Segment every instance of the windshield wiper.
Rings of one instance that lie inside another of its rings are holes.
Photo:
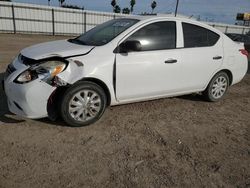
[[[73,38],[75,39],[70,39],[67,41],[74,43],[84,45],[88,45],[86,43],[82,41],[77,38]]]

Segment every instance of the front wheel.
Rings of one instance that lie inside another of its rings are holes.
[[[107,101],[107,98],[103,89],[98,85],[94,83],[85,81],[81,81],[69,88],[65,93],[62,100],[61,107],[61,115],[62,117],[68,125],[75,127],[79,127],[91,124],[97,121],[103,114],[105,110]]]
[[[214,76],[207,87],[207,88],[203,93],[204,96],[206,100],[213,102],[215,102],[219,100],[224,96],[228,89],[229,85],[229,79],[228,75],[224,72],[219,72]]]

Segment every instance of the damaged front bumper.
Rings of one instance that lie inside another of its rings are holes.
[[[46,117],[48,116],[47,107],[48,100],[50,96],[56,89],[56,87],[53,87],[41,81],[37,80],[35,80],[30,83],[25,84],[22,85],[14,83],[7,79],[4,84],[5,86],[5,90],[7,97],[9,110],[13,113],[18,115],[21,116],[34,119]]]
[[[31,67],[22,63],[18,57],[8,67],[4,81],[4,89],[7,97],[9,110],[13,113],[23,117],[31,118],[32,119],[36,119],[50,116],[53,112],[51,112],[50,106],[54,106],[50,103],[56,102],[56,99],[54,97],[57,89],[64,86],[73,84],[75,82],[83,75],[83,64],[80,64],[73,61],[69,60],[67,68],[61,73],[54,77],[53,83],[44,81],[46,80],[38,78],[27,83],[20,84],[14,81],[20,74]],[[55,101],[51,101],[52,97]],[[53,111],[55,110],[53,107],[52,110]]]
[[[29,67],[19,62],[17,57],[11,65],[13,70],[6,73],[4,80],[4,88],[7,98],[9,110],[13,113],[23,117],[31,118],[34,119],[46,117],[48,116],[47,109],[47,103],[48,99],[53,92],[56,88],[38,79],[35,80],[29,83],[22,84],[14,83],[14,79],[24,71],[28,69]]]
[[[21,74],[30,67],[20,62],[17,57],[13,62],[13,63],[9,65],[5,75],[4,80],[3,86],[7,97],[8,107],[11,112],[20,116],[35,119],[46,117],[48,116],[48,112],[47,108],[48,100],[52,94],[57,88],[57,87],[48,84],[39,79],[34,80],[28,83],[21,84],[13,81]]]

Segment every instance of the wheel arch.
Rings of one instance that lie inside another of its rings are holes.
[[[51,120],[55,120],[58,116],[58,106],[60,103],[64,94],[66,91],[70,86],[70,83],[69,85],[57,87],[57,88],[50,96],[47,102],[47,110],[48,116]],[[96,78],[88,77],[87,77],[80,80],[79,80],[73,84],[71,85],[73,85],[79,81],[87,81],[92,82],[96,84],[101,87],[104,91],[107,97],[107,105],[108,107],[111,103],[111,95],[109,90],[106,84],[102,81]]]
[[[111,95],[109,90],[106,84],[101,80],[96,78],[90,77],[86,77],[78,81],[87,81],[92,82],[96,84],[101,87],[104,91],[107,97],[107,105],[108,107],[111,103]]]
[[[233,81],[233,75],[231,71],[227,69],[223,69],[219,71],[215,74],[215,75],[219,73],[220,72],[224,72],[228,75],[229,79],[229,86],[231,86]]]
[[[231,86],[233,81],[233,75],[231,71],[227,69],[223,69],[221,70],[220,70],[214,73],[210,79],[209,79],[208,83],[207,83],[205,88],[207,88],[207,87],[212,79],[213,79],[215,75],[221,72],[224,72],[228,75],[229,79],[229,86]]]

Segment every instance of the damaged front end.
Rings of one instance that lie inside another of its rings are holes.
[[[27,58],[19,54],[19,62],[21,62],[25,65],[29,67],[29,68],[16,77],[13,82],[17,84],[25,84],[30,82],[35,81],[34,83],[48,84],[50,89],[51,93],[47,100],[47,114],[50,119],[55,120],[58,115],[58,106],[61,100],[64,93],[70,85],[82,78],[84,74],[83,63],[79,61],[71,59],[66,59],[62,57],[52,57],[40,60],[35,60]],[[42,93],[45,91],[39,91]]]
[[[51,120],[55,120],[58,116],[59,110],[58,110],[65,92],[70,86],[82,78],[84,74],[83,63],[77,60],[70,60],[69,58],[67,66],[64,71],[55,76],[54,76],[52,80],[51,79],[47,80],[47,83],[53,85],[51,86],[56,87],[55,91],[52,93],[48,100],[47,107],[48,116]]]

